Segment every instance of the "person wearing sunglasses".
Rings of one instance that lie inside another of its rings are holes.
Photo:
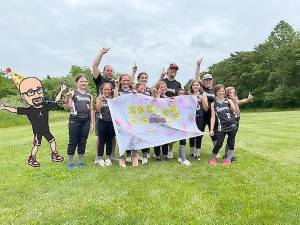
[[[19,107],[15,108],[13,107],[5,106],[4,103],[0,102],[0,110],[4,110],[21,115],[26,115],[32,126],[33,133],[34,137],[33,142],[33,146],[31,150],[31,153],[28,159],[28,165],[35,167],[39,167],[40,163],[36,159],[36,155],[41,144],[42,136],[46,139],[50,145],[51,151],[51,160],[54,162],[61,162],[65,159],[58,154],[56,147],[56,142],[54,137],[50,131],[48,117],[49,119],[49,111],[55,107],[60,100],[63,92],[66,90],[66,83],[63,82],[61,85],[60,90],[56,96],[54,101],[44,101],[44,92],[42,84],[40,80],[34,77],[29,77],[24,79],[20,82],[19,87],[20,95],[22,100],[26,101],[29,107]]]

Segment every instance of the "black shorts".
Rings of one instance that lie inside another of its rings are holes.
[[[52,143],[55,139],[53,135],[49,132],[41,134],[34,134],[34,138],[33,143],[35,146],[39,146],[41,145],[42,137],[44,136],[46,140],[50,143]]]

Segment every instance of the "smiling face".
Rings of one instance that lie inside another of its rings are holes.
[[[204,82],[203,83],[204,87],[209,89],[212,88],[213,84],[213,80],[211,79],[206,79],[202,81]]]
[[[44,98],[43,89],[41,82],[41,81],[36,78],[32,77],[28,77],[30,78],[26,78],[20,82],[19,88],[21,96],[21,98],[27,102],[30,105],[36,108],[38,108],[42,107]]]
[[[161,83],[159,86],[159,89],[158,90],[160,91],[161,95],[165,95],[167,91],[167,85],[165,83]]]
[[[194,81],[192,84],[191,88],[193,92],[193,93],[198,92],[200,92],[201,86],[199,82],[198,81]]]
[[[108,80],[111,80],[113,77],[113,70],[112,66],[108,65],[107,64],[104,68],[103,73],[104,77]]]
[[[177,69],[173,68],[172,69],[168,69],[167,73],[167,77],[172,80],[175,79],[177,73]]]
[[[112,96],[112,88],[110,84],[104,84],[101,91],[102,95],[106,96],[104,97],[108,97]]]
[[[139,77],[138,81],[142,83],[147,84],[148,79],[148,75],[144,73],[145,74],[141,74]]]
[[[146,91],[146,85],[143,83],[139,83],[136,88],[136,91],[139,93],[144,94]]]
[[[225,91],[224,87],[221,87],[217,92],[216,94],[217,98],[224,98],[225,95]]]
[[[86,77],[85,76],[81,76],[76,82],[77,88],[80,90],[87,90],[88,81]]]
[[[124,88],[129,88],[130,80],[130,79],[129,75],[123,75],[120,80],[121,86]]]
[[[235,98],[236,94],[235,89],[233,87],[228,89],[226,87],[226,90],[225,90],[228,97],[228,98],[233,100]]]

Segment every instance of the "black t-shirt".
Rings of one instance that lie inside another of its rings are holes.
[[[144,94],[148,96],[151,96],[152,93],[151,88],[148,87],[147,86]]]
[[[167,90],[166,94],[169,98],[170,97],[176,96],[177,90],[181,88],[181,83],[175,80],[173,80],[171,81],[166,78],[164,78],[163,81],[165,81],[167,85]]]
[[[48,133],[49,131],[49,125],[48,121],[49,115],[49,111],[57,105],[57,104],[53,102],[50,102],[45,104],[40,108],[35,108],[32,106],[28,107],[30,108],[26,108],[18,107],[17,110],[17,114],[20,115],[27,115],[28,118],[32,126],[33,132],[35,134],[39,134]]]
[[[102,84],[107,83],[111,83],[112,85],[113,90],[115,87],[115,81],[113,80],[108,80],[104,78],[100,73],[97,78],[96,80],[93,76],[94,83],[96,84],[97,97],[98,95],[99,97],[99,89]]]

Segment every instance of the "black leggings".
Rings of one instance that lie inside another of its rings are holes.
[[[70,117],[69,122],[69,142],[67,152],[68,155],[73,155],[75,154],[76,146],[77,148],[78,154],[85,154],[85,152],[86,144],[90,128],[90,120],[89,118],[83,119]]]
[[[115,133],[112,121],[105,121],[101,119],[98,119],[98,133],[99,139],[98,152],[98,156],[102,157],[104,154],[104,147],[106,144],[106,155],[108,155],[108,156],[112,154],[112,142],[115,135]]]
[[[195,137],[189,139],[189,143],[190,147],[195,147],[195,142],[196,144],[196,149],[201,149],[201,147],[203,135]],[[205,126],[204,117],[202,116],[196,116],[196,122],[197,126],[200,131],[204,132]]]
[[[229,137],[227,137],[227,141],[228,149],[230,150],[234,150],[235,141],[236,131],[237,130],[233,130],[231,131],[227,131],[229,132],[223,131],[218,131],[215,135],[217,139],[217,141],[214,147],[212,152],[215,154],[218,154],[219,150],[221,149],[226,135]]]
[[[166,145],[158,146],[154,147],[155,156],[159,156],[161,155],[161,151],[162,149],[162,153],[165,157],[168,153],[168,144],[164,144]]]

